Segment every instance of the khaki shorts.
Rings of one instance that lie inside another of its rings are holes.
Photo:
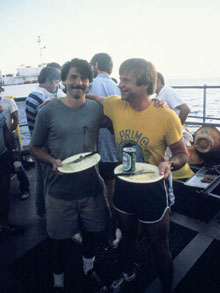
[[[47,215],[47,228],[48,234],[51,238],[59,240],[69,238],[81,230],[88,232],[100,232],[106,228],[107,210],[107,206],[103,194],[99,194],[96,196],[92,196],[77,200],[68,201],[60,199],[55,198],[49,195],[46,197]]]

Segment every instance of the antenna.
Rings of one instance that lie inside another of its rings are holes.
[[[46,48],[46,46],[41,47],[41,39],[40,35],[38,35],[37,40],[37,41],[39,44],[40,58],[40,65],[42,68],[42,50]]]

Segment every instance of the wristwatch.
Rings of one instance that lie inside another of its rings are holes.
[[[168,161],[170,164],[170,169],[171,171],[174,170],[174,164],[172,160],[168,160]]]
[[[13,147],[12,152],[18,152],[18,150],[14,148]]]

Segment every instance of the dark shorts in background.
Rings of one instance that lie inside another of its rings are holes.
[[[89,232],[99,232],[105,229],[106,225],[106,213],[107,209],[106,202],[102,193],[97,195],[88,197],[79,200],[65,201],[67,200],[58,199],[48,195],[46,198],[47,214],[47,226],[48,234],[51,238],[59,240],[60,239],[66,239],[72,237],[73,235],[81,230]]]
[[[114,171],[115,167],[119,164],[116,162],[100,162],[99,165],[99,172],[101,176],[104,180],[111,180],[115,179]]]
[[[130,183],[116,178],[115,188],[115,192],[113,200],[113,204],[115,209],[120,212],[130,215],[135,215],[140,222],[147,223],[152,223],[160,221],[163,217],[165,213],[168,208],[168,194],[166,185],[164,180],[162,180],[154,183],[146,184]]]

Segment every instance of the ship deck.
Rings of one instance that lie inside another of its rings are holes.
[[[36,217],[34,202],[34,175],[33,168],[27,171],[31,185],[31,196],[28,200],[21,201],[19,197],[18,182],[15,174],[11,181],[11,197],[10,220],[13,224],[21,225],[24,229],[23,234],[10,235],[6,235],[0,239],[0,293],[45,293],[52,292],[52,285],[50,267],[50,243],[47,236],[46,227],[46,221],[39,221]],[[197,217],[191,217],[180,213],[174,209],[171,213],[171,225],[170,244],[174,262],[174,273],[173,292],[176,293],[196,293],[219,292],[220,288],[219,272],[220,268],[220,209],[219,202],[215,202],[215,212],[210,212],[210,206],[208,211],[204,210],[199,214],[208,213],[211,214],[203,220]],[[160,283],[157,277],[155,265],[147,239],[140,239],[139,244],[136,267],[137,271],[136,292],[143,293],[160,293]],[[68,249],[69,255],[66,278],[66,292],[89,292],[90,288],[86,288],[84,282],[82,274],[81,249],[80,245],[70,240]],[[118,253],[120,249],[113,251],[105,248],[102,242],[103,238],[100,234],[100,244],[97,250],[96,261],[97,267],[107,282],[111,282],[119,272],[119,268],[117,262]]]

